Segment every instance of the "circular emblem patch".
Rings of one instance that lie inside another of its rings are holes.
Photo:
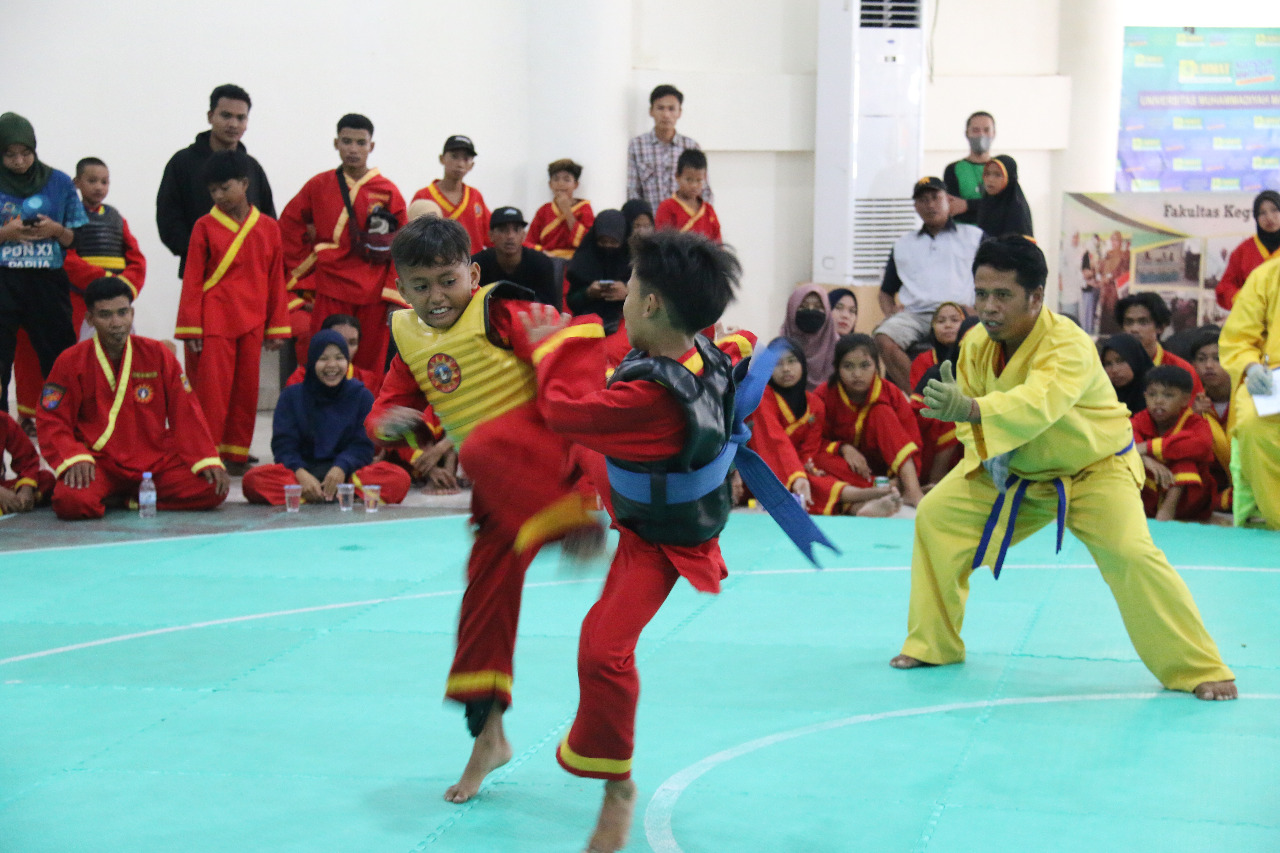
[[[455,359],[446,354],[438,353],[430,358],[427,365],[429,379],[435,389],[443,393],[450,393],[458,388],[461,380],[460,368]]]
[[[135,399],[140,403],[149,403],[152,399],[154,395],[152,387],[146,383],[138,383],[135,388]]]

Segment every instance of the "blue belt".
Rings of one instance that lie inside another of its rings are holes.
[[[1000,515],[1009,488],[1014,487],[1009,517],[1004,535],[996,559],[993,564],[993,577],[998,580],[1004,560],[1014,532],[1017,515],[1028,487],[1032,481],[1010,474],[1005,483],[1005,488],[999,495],[986,522],[979,545],[970,569],[979,569]],[[1057,529],[1055,553],[1060,553],[1063,544],[1067,507],[1066,494],[1063,478],[1053,480],[1057,496]],[[1135,446],[1132,437],[1130,442],[1114,456],[1122,456]]]
[[[776,339],[763,350],[757,350],[751,359],[746,376],[739,382],[736,389],[732,432],[724,447],[711,462],[693,471],[665,474],[665,504],[678,504],[698,500],[723,484],[735,463],[744,482],[758,501],[814,566],[818,565],[813,553],[813,544],[823,544],[839,555],[840,550],[825,536],[758,454],[745,445],[752,435],[744,420],[755,411],[781,354],[790,348],[784,339]],[[606,465],[611,488],[624,498],[643,504],[654,503],[651,474],[625,470],[606,458]]]

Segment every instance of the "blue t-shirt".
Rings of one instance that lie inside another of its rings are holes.
[[[77,229],[89,221],[70,176],[54,169],[46,185],[36,193],[24,199],[0,192],[0,223],[6,223],[16,217],[27,218],[44,215],[70,229]],[[16,241],[0,243],[0,266],[7,268],[59,268],[63,267],[64,249],[55,238],[25,242]]]

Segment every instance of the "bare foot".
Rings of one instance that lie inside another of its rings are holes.
[[[458,804],[464,803],[476,795],[484,779],[489,773],[507,763],[512,757],[513,753],[510,745],[505,736],[502,725],[502,713],[496,706],[491,712],[480,734],[475,740],[471,756],[458,783],[448,788],[444,796],[447,801]]]
[[[902,501],[901,497],[896,489],[892,488],[890,493],[882,497],[866,502],[856,510],[855,515],[861,517],[890,517],[896,514],[902,506]]]
[[[933,667],[938,665],[925,662],[904,654],[900,654],[889,661],[891,666],[898,669],[907,669],[927,667]]]
[[[587,853],[615,853],[626,846],[634,809],[637,790],[633,781],[629,779],[618,781],[606,781],[604,786],[605,794],[598,820],[587,849]]]
[[[1235,700],[1239,697],[1236,685],[1232,679],[1227,681],[1205,682],[1197,685],[1194,690],[1194,695],[1199,699],[1209,701]]]

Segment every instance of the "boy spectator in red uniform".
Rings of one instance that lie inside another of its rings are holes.
[[[554,257],[567,260],[571,258],[595,220],[590,200],[575,198],[583,167],[569,158],[554,161],[548,165],[549,185],[553,199],[539,208],[530,224],[525,245]]]
[[[96,337],[73,346],[58,357],[43,389],[37,419],[41,452],[59,479],[53,491],[53,507],[58,517],[67,520],[101,518],[107,506],[135,500],[144,472],[151,472],[157,491],[157,507],[161,510],[208,510],[225,501],[229,480],[194,394],[174,355],[159,341],[129,334],[133,324],[132,289],[117,277],[96,279],[85,291],[86,315]]]
[[[361,340],[361,330],[359,322],[354,316],[343,314],[331,314],[322,321],[321,330],[332,329],[342,336],[347,345],[348,357],[347,378],[359,380],[375,397],[380,389],[383,377],[382,372],[357,367],[354,362]],[[286,387],[301,383],[306,377],[306,365],[305,361],[287,378]]]
[[[26,512],[49,501],[55,485],[55,479],[51,472],[41,469],[39,456],[30,439],[20,425],[8,413],[0,411],[0,515]],[[9,466],[14,475],[11,479],[5,477],[4,453],[9,454]]]
[[[186,260],[175,335],[186,344],[186,366],[222,459],[242,469],[247,461],[256,418],[261,349],[277,350],[290,336],[279,226],[248,201],[249,168],[245,155],[235,150],[215,153],[205,164],[205,178],[216,207],[196,222]]]
[[[314,175],[285,207],[279,223],[286,267],[289,272],[288,286],[295,300],[313,294],[306,328],[293,327],[299,353],[306,351],[306,339],[322,328],[323,320],[334,313],[357,317],[365,340],[352,361],[357,367],[380,372],[384,369],[388,341],[387,310],[405,306],[396,292],[389,250],[390,236],[407,221],[406,205],[396,186],[376,169],[368,166],[369,155],[374,151],[373,123],[364,115],[348,114],[339,119],[333,145],[341,160],[340,168]],[[290,301],[290,323],[301,320],[299,309],[308,310]]]
[[[490,213],[479,191],[462,181],[474,167],[476,151],[470,138],[463,135],[452,135],[445,141],[439,160],[444,168],[444,176],[416,192],[412,200],[425,199],[433,201],[440,207],[443,217],[459,222],[469,234],[472,255],[491,245],[489,238],[490,222]]]
[[[1200,329],[1192,341],[1187,353],[1205,389],[1205,393],[1193,399],[1193,410],[1203,415],[1209,425],[1212,436],[1215,461],[1212,470],[1218,493],[1215,509],[1230,512],[1232,508],[1230,413],[1230,406],[1233,389],[1230,377],[1219,361],[1219,332],[1215,327]]]
[[[126,222],[117,209],[103,203],[109,189],[110,177],[106,164],[98,158],[88,156],[77,163],[74,184],[80,195],[88,222],[78,229],[75,243],[66,252],[63,265],[69,280],[73,327],[78,339],[88,337],[84,325],[85,308],[82,294],[88,284],[99,277],[117,275],[129,284],[136,298],[145,282],[146,261]],[[42,383],[38,361],[25,332],[20,332],[14,366],[15,388],[19,415],[29,418],[35,417]]]
[[[914,413],[904,393],[891,383],[883,381],[877,373],[879,358],[875,340],[864,333],[843,336],[837,343],[834,360],[835,372],[821,391],[826,414],[823,435],[826,444],[813,460],[817,467],[847,483],[864,487],[871,486],[875,476],[898,477],[903,502],[915,507],[923,497],[919,476],[921,438]]]
[[[1207,421],[1192,411],[1192,376],[1182,368],[1167,365],[1151,369],[1146,378],[1146,409],[1132,417],[1135,445],[1148,475],[1141,494],[1147,517],[1159,520],[1208,520],[1213,510],[1216,488],[1210,469],[1214,461],[1211,431]]]
[[[471,510],[476,536],[468,565],[468,584],[462,600],[456,653],[446,687],[446,698],[464,704],[468,727],[476,742],[461,779],[444,793],[447,800],[460,804],[475,796],[485,776],[513,755],[502,726],[502,716],[512,702],[512,663],[524,573],[543,543],[567,537],[566,549],[600,545],[601,531],[589,513],[586,496],[573,488],[567,477],[568,441],[547,429],[535,404],[536,386],[533,367],[513,351],[526,334],[516,315],[534,304],[511,297],[502,283],[479,287],[479,268],[472,262],[467,231],[455,220],[424,217],[413,220],[397,234],[392,246],[399,293],[413,308],[393,315],[392,329],[397,351],[366,426],[373,440],[387,446],[409,441],[424,448],[436,441],[424,424],[422,411],[430,405],[459,452],[463,468],[473,481]]]
[[[660,204],[655,215],[655,225],[658,230],[666,228],[703,234],[717,243],[721,242],[720,225],[712,204],[701,197],[706,186],[707,170],[707,160],[705,154],[697,149],[687,149],[679,155],[676,170],[676,189],[674,195]]]
[[[1203,387],[1195,370],[1186,360],[1164,349],[1159,342],[1173,315],[1164,300],[1158,293],[1146,291],[1130,294],[1117,302],[1114,313],[1116,321],[1125,333],[1132,335],[1140,341],[1156,368],[1165,365],[1180,367],[1193,379],[1194,396],[1203,392]]]

